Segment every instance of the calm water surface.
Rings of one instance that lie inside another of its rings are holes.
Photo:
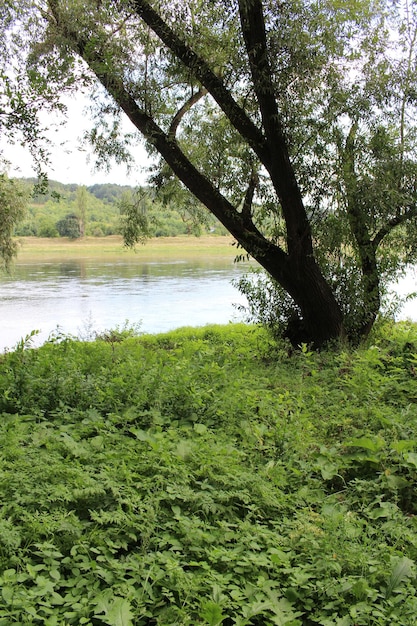
[[[51,262],[16,263],[12,277],[1,276],[0,281],[0,351],[15,346],[20,339],[35,329],[40,330],[36,343],[41,343],[58,328],[62,332],[84,337],[91,335],[92,330],[103,330],[123,325],[127,319],[130,325],[139,324],[141,332],[150,333],[162,332],[186,325],[200,326],[210,323],[225,323],[239,319],[234,303],[244,303],[244,298],[230,282],[248,268],[246,264],[236,264],[228,258],[150,262],[116,260],[112,262],[94,259],[67,259]]]

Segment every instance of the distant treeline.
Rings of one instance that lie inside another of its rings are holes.
[[[173,236],[188,234],[198,235],[207,232],[218,234],[227,234],[222,225],[209,215],[203,222],[194,215],[171,200],[168,204],[158,199],[151,189],[144,188],[138,189],[130,186],[114,184],[95,184],[87,187],[75,184],[64,184],[50,179],[46,193],[34,195],[32,192],[26,218],[19,224],[15,231],[16,236],[57,237],[61,236],[75,238],[85,235],[99,237],[123,233],[125,206],[139,204],[141,214],[145,215],[147,235],[152,237]],[[24,178],[19,181],[32,190],[36,184],[36,179]]]

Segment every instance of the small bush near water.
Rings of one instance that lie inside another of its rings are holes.
[[[417,546],[417,326],[407,323],[380,329],[367,348],[311,353],[306,349],[289,357],[285,345],[272,342],[263,329],[241,325],[175,331],[167,334],[88,343],[67,339],[34,349],[19,348],[0,357],[0,503],[0,626],[31,624],[50,626],[233,625],[266,625],[297,626],[414,625],[417,620],[416,574]]]

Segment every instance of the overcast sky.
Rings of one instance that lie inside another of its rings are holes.
[[[135,159],[135,168],[129,173],[124,165],[120,166],[113,164],[109,172],[103,171],[94,171],[94,156],[80,143],[83,132],[89,128],[89,120],[86,108],[87,101],[81,96],[67,102],[68,110],[65,125],[57,127],[47,133],[48,138],[52,141],[55,147],[51,152],[51,165],[45,168],[49,178],[64,183],[74,183],[88,186],[97,183],[112,183],[135,186],[146,182],[147,174],[146,167],[149,162],[148,156],[143,146],[138,146],[134,153]],[[28,150],[18,145],[10,145],[2,143],[2,156],[12,164],[8,170],[9,175],[15,177],[31,177],[35,176],[32,159]],[[44,120],[49,125],[55,119]],[[62,120],[63,116],[57,117],[55,121]],[[126,130],[131,130],[127,124]]]

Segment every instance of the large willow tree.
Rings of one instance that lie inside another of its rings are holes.
[[[316,344],[345,335],[358,338],[367,335],[379,312],[385,284],[417,256],[416,53],[417,20],[415,2],[230,0],[148,0],[41,0],[37,2],[3,3],[3,55],[14,63],[2,66],[4,89],[0,106],[0,121],[5,131],[20,128],[28,142],[42,134],[36,122],[38,108],[59,106],[59,94],[82,87],[92,89],[95,113],[89,138],[101,160],[111,157],[125,159],[136,130],[145,138],[151,153],[161,158],[152,178],[160,188],[186,190],[220,220],[241,246],[261,265],[292,307],[286,332],[294,342],[310,341]],[[122,136],[120,130],[123,115],[131,121],[132,135]],[[283,315],[278,300],[276,317]]]

